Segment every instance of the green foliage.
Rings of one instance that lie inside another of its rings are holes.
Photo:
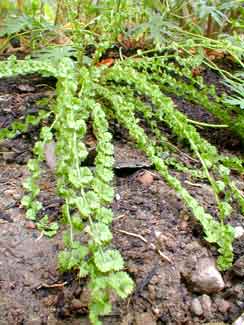
[[[11,76],[23,75],[28,74],[39,73],[46,77],[51,76],[56,76],[57,72],[56,68],[46,61],[44,61],[32,60],[28,58],[19,62],[18,61],[15,56],[11,56],[7,61],[1,62],[0,63],[0,68],[1,66],[0,73],[0,78]]]
[[[157,48],[164,48],[168,46],[174,47],[176,42],[184,48],[186,44],[196,38],[200,41],[206,44],[209,40],[203,36],[210,37],[214,39],[218,38],[223,40],[227,38],[231,39],[230,34],[242,29],[243,13],[242,0],[226,1],[220,0],[216,1],[198,0],[169,0],[165,1],[155,0],[145,0],[141,9],[141,18],[138,24],[130,29],[128,34],[138,37],[143,35],[151,39]]]
[[[55,236],[59,228],[59,226],[57,222],[55,222],[49,223],[48,216],[49,215],[45,215],[37,224],[37,229],[41,231],[44,235],[51,238],[51,237]]]
[[[195,63],[197,67],[201,62],[190,62],[182,58],[176,54],[174,59],[177,60],[177,64],[170,62],[170,58],[165,57],[155,58],[146,58],[142,61],[137,62],[131,61],[132,66],[143,72],[151,71],[149,76],[152,81],[157,82],[160,87],[160,89],[168,94],[174,94],[178,96],[181,96],[193,103],[199,104],[216,117],[224,124],[228,126],[240,137],[244,139],[244,127],[243,122],[244,114],[234,104],[223,107],[222,98],[216,95],[214,86],[210,87],[205,85],[201,77],[194,78],[192,74],[192,69]],[[241,96],[242,85],[240,82],[236,87],[236,92]],[[187,82],[183,81],[183,79],[187,78]],[[231,104],[227,99],[223,100]],[[235,84],[233,81],[233,87]],[[235,116],[233,113],[234,110]]]
[[[40,110],[37,116],[32,115],[28,115],[25,119],[24,122],[14,121],[8,128],[4,128],[0,129],[0,140],[2,140],[6,138],[12,139],[13,138],[19,134],[24,133],[26,133],[31,125],[33,126],[37,126],[43,120],[47,119],[51,112],[47,112],[43,110]]]
[[[227,209],[223,210],[222,205],[218,198],[217,199],[220,211],[221,222],[219,223],[216,221],[208,214],[204,210],[192,196],[184,189],[179,181],[174,177],[169,174],[168,169],[163,159],[158,157],[153,144],[144,132],[142,128],[138,126],[138,122],[134,115],[136,108],[132,103],[128,103],[126,98],[114,94],[105,88],[97,86],[100,96],[105,96],[106,99],[111,101],[114,106],[117,119],[128,129],[131,136],[135,141],[139,148],[143,150],[159,172],[168,183],[181,197],[192,211],[192,212],[202,225],[206,236],[206,240],[212,243],[216,243],[219,247],[218,250],[222,256],[218,259],[219,267],[224,270],[230,267],[233,259],[231,244],[234,238],[234,233],[232,228],[228,225],[224,225],[223,221],[226,216],[226,212],[230,212],[226,206],[230,207],[226,201],[224,205]],[[166,98],[158,91],[156,95],[155,87],[146,82],[142,75],[137,76],[135,71],[129,74],[126,70],[118,66],[113,73],[112,68],[109,72],[109,80],[112,76],[117,83],[120,80],[127,81],[130,85],[133,81],[135,87],[144,93],[146,92],[152,96],[152,100],[157,98],[157,103],[160,104],[160,99],[163,101],[160,106],[164,107],[164,112],[167,106],[170,108],[169,104],[167,104],[169,99]],[[191,134],[188,139],[190,142],[192,147],[198,152],[196,143],[194,143],[194,128],[190,126]],[[175,123],[175,127],[178,125],[180,131],[184,132],[185,128],[182,124],[178,124],[174,116],[176,112],[175,111],[171,118],[171,123]],[[218,189],[215,184],[214,180],[210,179],[217,198],[218,196]],[[197,135],[195,132],[195,140],[199,140]]]
[[[26,217],[35,221],[42,212],[42,204],[39,200],[41,169],[42,163],[45,159],[44,149],[46,144],[55,142],[55,152],[57,159],[55,170],[58,195],[63,199],[62,214],[63,219],[68,225],[68,231],[64,236],[65,249],[59,253],[58,260],[60,272],[74,271],[81,278],[87,278],[90,295],[89,316],[92,324],[101,324],[99,317],[110,313],[112,308],[110,297],[113,290],[120,298],[125,298],[133,291],[133,280],[123,271],[124,265],[123,259],[119,251],[111,248],[112,233],[110,229],[113,218],[113,213],[109,206],[113,202],[114,193],[112,185],[114,160],[113,153],[112,135],[109,130],[109,120],[112,116],[127,129],[136,146],[142,150],[162,177],[183,201],[202,226],[207,241],[216,245],[219,253],[218,263],[220,270],[226,270],[231,266],[233,259],[232,243],[234,239],[234,230],[226,221],[232,212],[232,202],[237,201],[244,210],[244,196],[231,178],[231,168],[238,172],[243,172],[243,161],[235,156],[231,158],[219,154],[216,148],[200,136],[193,121],[179,111],[168,95],[173,93],[200,104],[232,129],[239,137],[244,138],[242,110],[229,102],[223,111],[223,99],[217,96],[214,87],[206,87],[202,79],[192,77],[192,69],[206,62],[202,50],[203,46],[215,49],[226,46],[228,52],[240,62],[242,55],[239,48],[229,43],[194,36],[194,40],[185,41],[192,31],[182,33],[183,28],[189,28],[188,22],[182,27],[182,19],[177,19],[176,15],[190,10],[193,16],[198,12],[199,20],[211,17],[218,24],[230,19],[225,1],[212,11],[213,2],[198,1],[194,4],[182,1],[154,1],[136,2],[124,0],[118,1],[100,1],[96,4],[85,1],[82,13],[78,1],[67,0],[63,2],[69,9],[66,14],[72,27],[72,36],[73,44],[69,47],[52,48],[44,49],[32,56],[40,59],[27,58],[19,62],[14,56],[0,63],[0,78],[34,73],[57,78],[55,102],[49,107],[49,112],[41,112],[36,116],[27,116],[24,121],[12,123],[8,128],[0,130],[0,140],[14,137],[52,116],[52,123],[41,127],[39,138],[34,145],[32,158],[28,163],[29,176],[23,184],[27,194],[22,198],[22,204],[26,209]],[[147,33],[158,49],[165,45],[164,51],[154,55],[155,49],[150,49],[151,57],[142,57],[138,60],[131,59],[121,60],[109,69],[105,66],[98,67],[94,65],[104,52],[114,44],[124,25],[136,21],[140,22],[138,29],[131,30],[139,36]],[[205,180],[210,184],[215,198],[218,217],[211,216],[171,173],[169,168],[174,168]],[[174,137],[184,145],[184,150],[189,150],[196,164],[196,169],[190,168],[176,158],[177,147],[161,132],[159,127],[162,123],[167,125]],[[92,127],[96,140],[95,170],[82,165],[89,153],[84,140],[86,135],[88,122]],[[48,236],[53,236],[58,229],[57,222],[50,223],[46,214],[37,224],[38,229]],[[91,43],[96,47],[93,57],[89,58],[84,55],[86,49]],[[141,126],[142,121],[147,123],[153,136],[149,137]],[[194,57],[185,54],[193,47],[200,48]],[[169,37],[177,30],[175,41],[169,47]],[[234,119],[227,110],[232,109],[238,114]],[[14,32],[32,27],[21,25]],[[203,34],[206,26],[200,25]],[[87,23],[88,13],[92,19]],[[181,57],[182,47],[185,52]]]
[[[235,106],[239,106],[241,110],[242,108],[244,111],[244,73],[242,72],[238,72],[240,73],[236,73],[233,77],[233,79],[227,78],[226,79],[225,84],[230,88],[233,93],[233,95],[225,96],[224,101],[226,103]]]
[[[13,0],[2,0],[0,6],[0,18],[1,16],[5,17],[5,15],[9,16],[12,14],[19,16],[23,15],[31,17],[40,18],[45,17],[43,18],[50,20],[51,22],[54,18],[55,10],[55,2],[57,1],[45,0],[24,0],[17,2],[19,1]]]
[[[111,309],[109,298],[109,290],[114,290],[119,296],[124,298],[132,291],[133,285],[131,279],[121,271],[124,266],[123,260],[118,251],[108,248],[113,236],[108,226],[112,223],[112,211],[105,206],[113,201],[113,190],[110,184],[113,177],[113,155],[112,136],[108,130],[108,121],[106,115],[111,116],[110,111],[129,132],[138,147],[144,151],[155,167],[165,180],[179,195],[202,225],[207,241],[217,244],[220,255],[218,262],[220,269],[225,270],[230,267],[233,259],[232,244],[234,233],[230,225],[224,223],[226,218],[231,214],[231,203],[234,198],[243,206],[244,198],[230,177],[230,170],[221,163],[225,159],[219,155],[216,148],[200,137],[196,129],[188,120],[186,116],[178,111],[171,100],[160,91],[161,83],[157,84],[162,77],[168,80],[166,73],[156,79],[156,72],[145,58],[137,67],[133,61],[127,60],[107,70],[102,68],[84,67],[77,69],[78,65],[68,58],[64,58],[53,65],[44,61],[31,60],[19,61],[12,58],[0,65],[0,77],[4,76],[38,72],[44,75],[52,75],[57,78],[56,101],[49,109],[54,118],[52,125],[41,127],[40,138],[33,147],[34,158],[29,161],[28,168],[32,175],[23,183],[27,193],[22,200],[22,205],[27,208],[26,216],[34,221],[42,206],[38,199],[39,192],[40,164],[45,158],[44,145],[52,141],[55,134],[57,161],[56,172],[58,193],[65,201],[62,210],[64,219],[69,224],[70,230],[65,239],[65,250],[59,254],[59,264],[61,272],[76,271],[79,277],[90,277],[89,287],[91,292],[90,319],[95,324],[99,324],[98,316],[107,314]],[[191,196],[176,178],[171,175],[167,167],[172,165],[185,171],[186,167],[171,159],[162,158],[157,142],[161,143],[169,153],[173,147],[166,138],[158,132],[158,122],[166,123],[179,140],[188,143],[190,149],[202,166],[202,170],[194,176],[205,177],[212,186],[219,212],[220,221],[216,220],[200,206],[196,199]],[[92,119],[93,132],[97,140],[95,166],[94,173],[87,167],[81,167],[81,163],[88,155],[83,139],[87,130],[87,119]],[[29,124],[37,125],[42,118],[46,118],[48,113],[42,113],[35,119],[28,120],[20,127],[15,124],[2,135],[13,136],[19,132],[26,131]],[[155,135],[156,142],[150,140],[138,123],[135,115],[137,111],[141,112],[149,123]],[[38,227],[45,235],[52,236],[57,230],[57,224],[48,223],[48,217],[46,216],[38,222]],[[78,232],[85,232],[89,238],[88,243],[81,243],[74,238]],[[140,98],[147,93],[148,103],[143,103]],[[111,102],[111,107],[103,104]],[[147,73],[147,69],[154,72]],[[157,68],[160,62],[156,62]]]
[[[40,59],[48,61],[49,60],[56,61],[57,63],[65,57],[69,57],[74,56],[76,55],[75,50],[72,46],[58,46],[60,47],[54,46],[49,46],[33,52],[32,53],[31,57],[36,59]]]
[[[33,50],[37,48],[40,48],[48,43],[48,41],[58,35],[58,29],[52,24],[42,17],[39,18],[39,19],[34,16],[32,16],[18,13],[10,15],[5,18],[0,26],[0,37],[5,38],[5,42],[2,44],[1,42],[0,52],[4,51],[8,47],[8,43],[15,39],[19,41],[21,47],[23,38],[24,39],[23,46],[27,45]]]
[[[0,31],[0,37],[4,37],[3,36],[15,34],[25,30],[28,29],[34,28],[34,21],[32,18],[25,16],[20,16],[18,17],[14,16],[10,16],[5,19],[4,24],[1,28]]]

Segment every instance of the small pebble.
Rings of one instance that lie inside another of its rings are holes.
[[[156,325],[156,321],[151,313],[147,312],[139,313],[140,312],[136,313],[135,318],[136,318],[135,320],[135,324],[138,325],[146,324],[147,325]]]
[[[29,221],[25,223],[25,228],[28,229],[35,229],[36,227],[35,223],[31,221]]]
[[[6,189],[4,192],[5,195],[9,196],[13,196],[14,192],[14,190],[10,189]]]
[[[40,325],[41,324],[41,320],[39,318],[38,316],[38,318],[34,318],[27,320],[26,325]]]
[[[71,310],[78,310],[82,308],[82,304],[80,300],[78,299],[73,299],[71,303]]]
[[[80,301],[82,307],[87,307],[89,305],[90,299],[90,292],[88,288],[84,288],[81,293],[80,296],[79,302]]]
[[[12,197],[13,195],[13,197],[16,201],[20,201],[23,195],[24,194],[20,193],[14,192],[16,193],[13,193]]]
[[[148,287],[148,291],[149,297],[151,300],[154,300],[156,295],[156,290],[154,285],[150,285],[149,283]]]
[[[241,238],[244,234],[244,228],[241,226],[236,226],[238,227],[234,227],[234,235],[235,239],[237,239]]]
[[[10,163],[15,161],[16,154],[13,152],[4,152],[2,155],[4,161],[5,161]]]
[[[203,312],[202,306],[198,298],[194,298],[192,301],[191,305],[191,309],[193,313],[194,314],[198,316],[200,316],[204,313]]]
[[[244,275],[244,255],[242,256],[238,259],[237,260],[234,264],[232,268],[233,272],[237,275],[241,277],[243,277]]]
[[[17,86],[18,89],[24,92],[31,92],[35,91],[35,88],[32,86],[28,84],[21,84]]]
[[[241,307],[243,311],[244,303],[242,300],[238,300],[234,303],[236,303],[236,305],[240,307],[240,309]]]
[[[145,186],[149,186],[153,183],[154,179],[153,175],[148,171],[145,171],[142,175],[138,176],[137,179],[139,182]]]
[[[211,316],[212,312],[212,303],[211,299],[208,295],[204,294],[200,297],[200,300],[201,304],[205,317],[208,318]]]
[[[232,325],[243,325],[244,323],[244,312],[240,317],[236,319]]]
[[[229,310],[231,306],[229,302],[228,301],[221,298],[216,298],[215,302],[219,311],[224,314]]]
[[[175,239],[172,236],[172,235],[165,233],[167,234],[164,234],[160,231],[155,230],[155,236],[157,240],[158,244],[161,247],[159,248],[165,250],[165,247],[170,250],[173,251],[175,251],[177,247],[177,243]]]
[[[183,220],[180,224],[180,226],[179,227],[181,231],[183,231],[187,230],[187,229],[189,226],[187,221]]]
[[[225,285],[222,276],[218,270],[215,264],[215,261],[211,258],[206,257],[198,259],[198,260],[195,266],[186,280],[189,281],[192,286],[193,291],[204,293],[216,293],[224,289]]]
[[[55,150],[56,146],[54,141],[49,142],[51,143],[46,143],[44,149],[45,156],[46,162],[48,166],[51,170],[55,170],[56,166],[56,155]]]

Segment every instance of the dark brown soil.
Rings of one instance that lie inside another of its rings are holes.
[[[139,325],[165,324],[169,325],[192,324],[230,324],[242,314],[244,307],[244,289],[243,278],[239,277],[231,270],[222,274],[226,285],[225,289],[209,296],[211,302],[210,311],[198,316],[191,311],[192,300],[197,297],[201,298],[203,294],[193,292],[182,275],[189,257],[216,256],[216,249],[204,241],[201,228],[176,195],[151,167],[144,155],[138,152],[129,141],[119,140],[117,135],[115,144],[116,154],[116,177],[114,183],[116,196],[112,206],[115,214],[113,225],[113,245],[120,250],[126,262],[126,268],[136,284],[133,295],[123,302],[115,299],[113,313],[104,319],[104,324]],[[27,134],[0,143],[0,325],[38,325],[89,324],[87,316],[87,292],[83,283],[76,280],[73,274],[60,275],[57,269],[57,253],[63,247],[62,238],[63,224],[57,235],[51,239],[41,236],[33,223],[26,220],[24,211],[20,206],[20,201],[23,194],[22,183],[27,174],[26,163],[31,154],[31,149],[35,140],[36,129],[30,129],[31,135]],[[0,80],[0,127],[7,127],[14,119],[23,117],[28,111],[36,112],[38,108],[35,100],[47,95],[54,82],[36,78]],[[52,172],[44,165],[45,170],[41,185],[43,190],[41,197],[45,210],[53,220],[60,220],[59,208],[61,203],[55,194],[55,181]],[[211,214],[215,214],[214,200],[210,187],[203,181],[191,179],[189,175],[172,171]],[[241,150],[239,142],[230,148],[219,141],[220,134],[212,133],[205,135],[218,145],[219,149],[240,155]],[[195,118],[201,120],[200,109],[195,111],[194,106],[178,98],[176,103]],[[243,236],[234,242],[235,260],[244,255]],[[235,226],[244,226],[244,218],[235,210],[229,223]],[[218,302],[222,298],[228,305],[227,311],[223,311]],[[236,176],[240,189],[244,188],[243,178]],[[165,258],[152,248],[152,244],[164,254]],[[235,139],[229,134],[228,139],[232,144]],[[138,235],[146,239],[146,244]]]

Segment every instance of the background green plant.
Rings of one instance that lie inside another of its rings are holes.
[[[0,6],[2,15],[2,19],[0,35],[15,35],[28,28],[33,30],[38,29],[39,33],[31,34],[31,38],[38,39],[40,43],[43,36],[42,30],[54,30],[54,25],[59,28],[69,22],[73,11],[73,18],[77,18],[75,24],[80,23],[80,26],[92,39],[94,43],[97,39],[96,35],[99,35],[100,45],[105,42],[110,43],[116,39],[121,32],[127,30],[127,35],[142,36],[150,39],[156,45],[160,47],[176,42],[183,44],[189,39],[195,38],[199,41],[208,43],[207,38],[218,39],[226,44],[227,40],[230,44],[237,45],[243,49],[243,38],[241,39],[240,33],[243,28],[244,10],[242,4],[242,0],[234,0],[230,1],[224,0],[189,0],[185,1],[179,0],[119,0],[100,0],[96,1],[90,0],[59,0],[55,1],[43,0],[20,0],[16,1],[6,0],[2,0]],[[100,41],[104,38],[104,42]]]
[[[117,2],[109,1],[90,2],[66,0],[57,3],[54,20],[47,23],[54,27],[55,22],[70,39],[70,46],[45,48],[22,61],[12,57],[0,63],[0,77],[6,77],[34,73],[57,78],[55,101],[50,104],[48,112],[39,111],[38,115],[27,116],[22,123],[16,121],[8,128],[0,130],[0,140],[8,137],[12,138],[27,130],[30,125],[37,125],[44,121],[46,125],[41,127],[40,136],[33,149],[33,158],[27,163],[30,175],[23,184],[26,191],[21,203],[26,209],[26,218],[39,221],[43,206],[38,200],[40,191],[39,182],[42,172],[41,163],[45,160],[44,149],[46,144],[55,142],[57,161],[55,169],[58,195],[65,201],[61,210],[63,219],[70,227],[64,236],[65,248],[59,255],[59,267],[62,272],[73,271],[80,277],[87,278],[90,295],[89,315],[92,324],[100,324],[99,316],[107,315],[111,310],[110,294],[113,290],[120,298],[125,298],[133,291],[133,281],[123,270],[124,263],[119,251],[111,248],[112,235],[110,227],[114,215],[110,207],[114,195],[112,185],[114,160],[113,155],[112,135],[109,128],[111,116],[127,129],[135,144],[145,153],[159,173],[181,198],[202,226],[206,241],[217,245],[219,254],[218,265],[221,270],[226,270],[231,266],[233,259],[232,243],[234,239],[234,230],[226,221],[231,215],[234,200],[244,210],[244,196],[232,179],[231,169],[243,174],[243,162],[241,158],[221,155],[214,146],[200,136],[197,129],[201,122],[192,120],[177,109],[168,94],[178,94],[190,101],[198,102],[219,119],[223,126],[229,127],[243,140],[243,112],[239,103],[217,96],[214,88],[206,86],[202,78],[194,78],[191,70],[202,65],[213,68],[227,78],[231,77],[230,73],[221,69],[204,56],[204,48],[215,50],[226,50],[241,67],[243,53],[240,47],[232,42],[206,37],[205,18],[210,16],[217,25],[224,18],[229,25],[230,16],[218,1],[213,14],[210,9],[214,2],[152,1],[134,2],[123,0]],[[172,167],[208,181],[211,186],[216,203],[216,216],[210,215],[170,172]],[[130,59],[120,52],[119,58],[112,68],[95,65],[116,42],[121,32],[126,38],[135,35],[149,39],[150,48],[136,52]],[[192,155],[197,163],[196,169],[190,169],[172,155],[177,147],[170,142],[166,135],[160,134],[159,123],[167,124],[172,134],[183,144],[188,155]],[[96,140],[96,155],[94,171],[82,165],[89,153],[84,142],[88,122],[91,123]],[[37,1],[35,9],[16,8],[17,16],[46,25],[47,18],[39,19],[42,1]],[[57,229],[57,224],[50,224],[46,215],[38,223],[38,228],[51,237]],[[190,29],[187,23],[182,25],[182,14],[191,11],[190,19],[199,14],[198,31]],[[32,24],[19,27],[14,31],[1,31],[8,37],[27,31],[33,32]],[[148,137],[140,123],[147,122],[154,137]],[[86,52],[90,45],[94,46],[94,53],[88,57]],[[237,75],[232,78],[238,93],[236,83],[242,79]],[[242,11],[235,2],[235,15]],[[228,111],[233,109],[236,114],[234,120]],[[39,27],[42,32],[51,32],[49,28]],[[66,12],[65,21],[58,19]],[[69,24],[68,29],[60,27],[65,23]],[[194,55],[189,52],[193,47],[196,51]],[[216,32],[206,36],[217,37]],[[205,12],[198,12],[205,5]],[[52,123],[46,123],[51,115]],[[169,38],[174,34],[174,42]]]

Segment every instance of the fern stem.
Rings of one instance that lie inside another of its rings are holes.
[[[69,208],[69,204],[67,198],[66,201],[66,206],[65,204],[66,211],[66,215],[68,220],[70,232],[70,240],[72,244],[73,242],[73,227],[70,214]]]
[[[200,126],[214,128],[228,128],[229,126],[225,124],[210,124],[198,121],[197,121],[190,119],[186,118],[188,119],[186,120],[192,124],[198,125]]]

